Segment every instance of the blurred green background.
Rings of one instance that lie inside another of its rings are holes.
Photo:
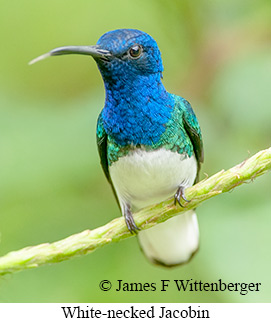
[[[95,140],[96,120],[105,100],[102,81],[94,61],[90,57],[70,56],[48,59],[32,66],[26,65],[31,59],[57,46],[94,44],[104,32],[118,28],[137,28],[149,33],[156,39],[161,50],[165,68],[164,83],[167,89],[188,99],[194,108],[202,128],[205,151],[205,162],[202,169],[202,177],[233,166],[260,150],[270,147],[271,129],[271,6],[270,0],[170,1],[165,0],[133,1],[127,0],[101,1],[87,0],[7,1],[1,0],[0,21],[1,44],[0,61],[0,229],[1,236],[0,254],[45,242],[52,242],[86,229],[100,226],[121,215],[100,166]],[[141,253],[135,238],[107,246],[89,255],[53,265],[5,276],[0,279],[0,302],[271,302],[271,259],[270,174],[266,174],[255,181],[206,202],[197,210],[201,235],[200,250],[189,264],[169,270],[149,264]],[[117,280],[121,279],[126,282],[154,282],[158,285],[161,279],[200,279],[205,282],[215,282],[220,278],[226,282],[261,282],[260,292],[250,292],[245,297],[237,293],[187,292],[182,294],[172,287],[166,292],[116,292]],[[105,292],[99,291],[99,282],[105,279],[112,280],[113,290]]]

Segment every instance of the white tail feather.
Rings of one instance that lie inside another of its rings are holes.
[[[171,266],[187,262],[196,251],[197,251],[199,242],[199,231],[197,218],[194,211],[191,210],[174,217],[149,229],[139,232],[138,236],[141,247],[146,256],[152,261],[160,263],[166,266]]]

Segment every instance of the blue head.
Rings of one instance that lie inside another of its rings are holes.
[[[163,68],[161,54],[156,42],[151,36],[141,31],[133,29],[120,29],[108,32],[102,36],[97,42],[97,46],[109,52],[107,59],[101,58],[95,58],[105,82],[116,79],[127,78],[127,75],[133,79],[141,75],[146,77],[155,74],[160,78]]]
[[[102,113],[105,131],[120,145],[137,144],[151,145],[159,140],[161,135],[165,130],[165,125],[169,119],[172,108],[174,104],[174,99],[166,91],[161,81],[163,68],[161,54],[157,44],[153,38],[144,32],[134,29],[120,29],[108,32],[101,36],[96,45],[92,46],[68,46],[55,49],[41,58],[58,55],[69,54],[81,54],[93,56],[98,66],[104,81],[106,92],[105,106]]]

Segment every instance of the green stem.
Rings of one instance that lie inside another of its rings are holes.
[[[53,243],[46,243],[35,246],[26,247],[20,250],[11,252],[0,258],[0,275],[2,275],[40,266],[46,264],[54,263],[69,259],[75,256],[86,254],[112,242],[116,242],[132,236],[127,229],[123,218],[120,217],[101,227],[91,230],[86,230],[82,232]],[[214,196],[231,190],[247,181],[251,181],[271,169],[271,148],[259,152],[250,158],[226,171],[223,170],[187,189],[185,193],[190,202],[186,204],[184,208],[174,206],[172,199],[162,202],[156,205],[145,208],[134,214],[134,219],[140,229],[146,229],[165,221],[175,215],[198,206],[204,201]]]

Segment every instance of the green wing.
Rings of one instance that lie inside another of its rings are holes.
[[[108,181],[112,184],[109,172],[108,162],[107,153],[107,135],[104,129],[103,124],[102,114],[100,112],[97,123],[96,137],[99,155],[100,157],[101,167],[102,165],[103,170]]]
[[[187,134],[188,135],[193,146],[193,148],[198,165],[198,169],[196,181],[197,183],[201,164],[204,160],[204,154],[202,138],[200,127],[198,121],[194,112],[189,102],[184,99],[178,96],[178,100],[181,104],[181,108],[183,111],[183,122],[184,128]]]
[[[202,163],[204,160],[204,154],[202,138],[200,127],[197,119],[191,106],[188,101],[187,102],[184,98],[182,101],[184,108],[185,106],[183,117],[184,126],[187,133],[193,145],[194,151],[195,154],[198,161],[198,162]]]
[[[106,177],[112,188],[115,197],[118,203],[119,205],[119,203],[110,175],[109,171],[108,156],[107,154],[108,150],[108,137],[105,131],[103,124],[102,114],[100,112],[97,123],[96,137],[99,155],[102,168]]]

